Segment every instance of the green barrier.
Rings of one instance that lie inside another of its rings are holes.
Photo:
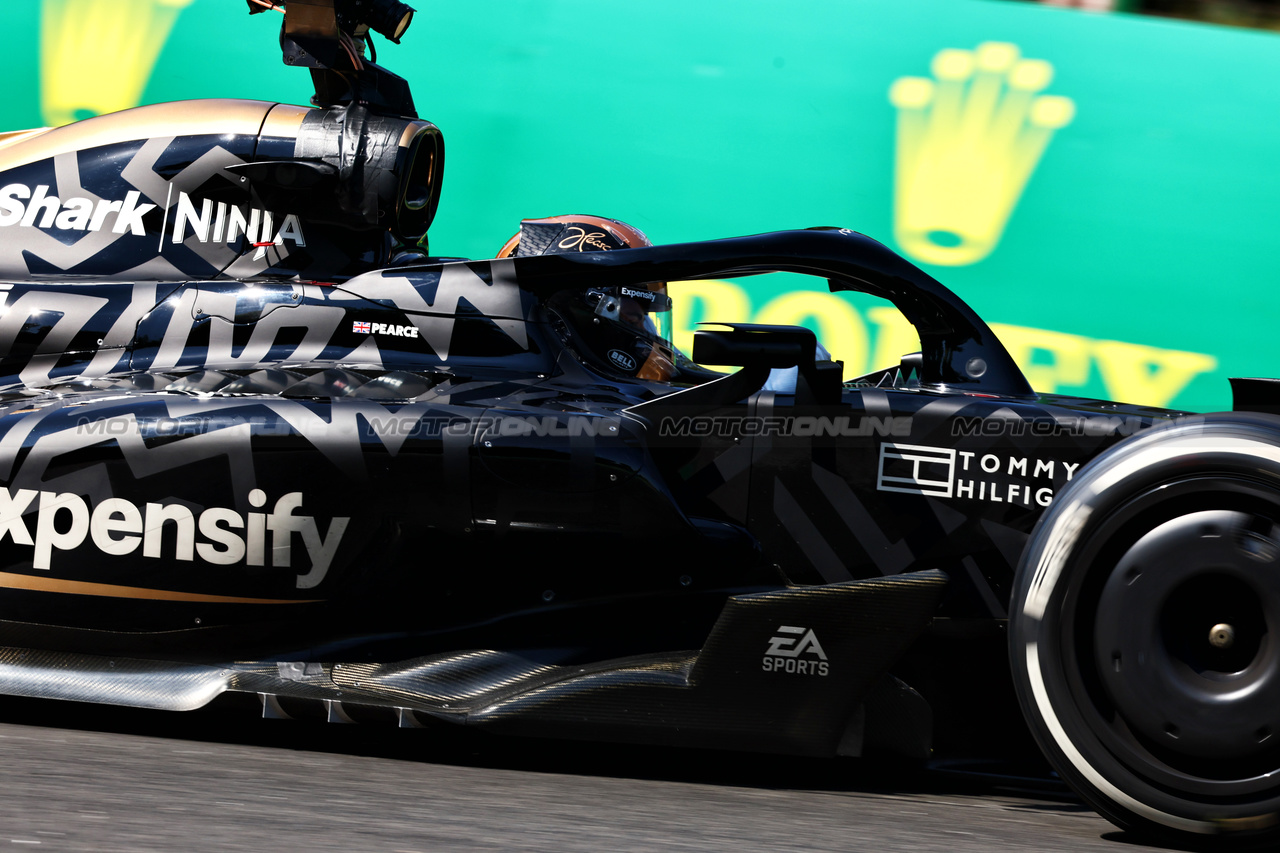
[[[630,221],[663,243],[818,225],[848,226],[883,240],[957,291],[997,329],[1038,390],[1204,410],[1229,407],[1228,375],[1280,375],[1280,358],[1267,343],[1280,306],[1271,265],[1278,248],[1280,109],[1280,35],[1119,15],[1096,15],[995,0],[817,0],[789,6],[758,0],[647,3],[644,9],[574,0],[425,0],[402,46],[380,43],[380,60],[413,83],[418,110],[446,132],[449,168],[430,248],[437,253],[488,258],[525,218],[570,212],[596,213]],[[307,102],[309,77],[279,63],[276,13],[248,17],[242,0],[46,0],[4,6],[0,18],[10,32],[42,33],[10,44],[10,72],[28,79],[3,106],[3,125],[10,129],[58,122],[139,102],[222,96]],[[810,324],[852,375],[893,362],[912,341],[884,306],[739,279],[674,289],[681,335],[703,318]]]

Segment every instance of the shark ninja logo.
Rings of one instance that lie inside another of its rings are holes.
[[[308,573],[297,578],[297,588],[311,588],[322,582],[349,522],[349,517],[331,518],[323,535],[316,517],[293,514],[303,503],[302,492],[292,492],[279,497],[270,512],[241,513],[231,508],[209,507],[197,512],[182,504],[147,503],[141,506],[121,497],[102,500],[92,510],[80,494],[0,488],[0,541],[33,548],[32,567],[38,570],[50,570],[54,551],[73,551],[88,545],[107,555],[204,562],[215,565],[293,567],[294,534],[299,534],[311,567]],[[256,488],[249,493],[249,503],[256,508],[266,505],[266,494]],[[24,516],[35,509],[34,531]]]
[[[97,232],[106,229],[115,234],[146,235],[143,217],[157,208],[157,204],[141,202],[141,192],[131,189],[121,201],[75,197],[63,199],[49,193],[49,185],[40,185],[33,189],[17,183],[0,188],[0,226],[34,227],[45,230]],[[180,190],[162,229],[161,247],[166,238],[177,245],[191,239],[204,243],[233,243],[241,236],[262,255],[268,246],[283,246],[288,239],[296,248],[307,246],[297,214],[287,214],[276,229],[276,214],[268,210],[241,207],[207,199],[195,200]]]
[[[286,215],[277,231],[274,227],[275,213],[254,208],[243,209],[220,201],[216,204],[209,198],[201,199],[199,209],[187,193],[179,191],[170,239],[174,243],[182,243],[190,236],[203,243],[232,243],[241,235],[261,250],[266,245],[282,246],[287,238],[297,247],[305,247],[306,243],[298,216],[294,214]]]
[[[135,190],[129,191],[123,201],[92,200],[84,198],[72,198],[64,200],[49,194],[49,186],[38,185],[34,191],[22,184],[10,184],[0,189],[0,226],[17,226],[70,231],[101,231],[111,218],[111,232],[117,234],[145,235],[142,217],[157,206],[149,203],[138,204],[142,194]]]

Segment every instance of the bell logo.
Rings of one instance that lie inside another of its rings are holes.
[[[828,658],[813,630],[798,626],[781,625],[775,632],[775,636],[771,638],[762,663],[762,669],[767,672],[783,672],[806,675],[826,676],[829,672]]]
[[[636,369],[636,362],[629,354],[617,349],[611,349],[607,354],[609,360],[613,365],[626,372],[634,372]]]

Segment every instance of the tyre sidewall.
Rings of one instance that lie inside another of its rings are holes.
[[[1229,413],[1188,418],[1121,442],[1081,469],[1034,528],[1018,571],[1010,609],[1011,664],[1020,704],[1035,737],[1061,775],[1098,810],[1120,826],[1183,839],[1228,833],[1239,836],[1273,837],[1280,800],[1280,781],[1269,796],[1242,803],[1201,802],[1160,788],[1112,754],[1093,731],[1066,684],[1063,643],[1073,617],[1071,599],[1092,571],[1108,571],[1107,566],[1093,567],[1076,558],[1111,515],[1132,498],[1168,483],[1199,476],[1245,477],[1280,493],[1280,418],[1248,413]]]

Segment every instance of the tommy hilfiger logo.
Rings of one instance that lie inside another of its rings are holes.
[[[881,445],[877,490],[951,499],[968,499],[1043,508],[1049,506],[1056,490],[1073,477],[1082,462],[1026,455],[1014,455],[1003,451],[993,452],[972,451],[920,445],[886,443]]]
[[[762,669],[767,672],[783,672],[807,675],[827,676],[829,672],[828,658],[813,630],[798,626],[782,625],[775,631],[775,635],[771,638],[762,663]]]
[[[917,445],[885,443],[881,447],[877,489],[883,491],[922,494],[934,497],[951,498],[954,486],[956,449]]]

